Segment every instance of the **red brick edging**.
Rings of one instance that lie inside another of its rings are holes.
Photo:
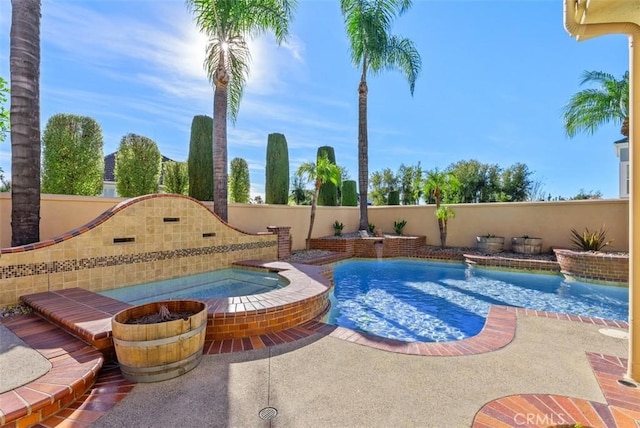
[[[48,359],[52,367],[47,373],[27,384],[4,393],[0,394],[0,427],[24,427],[39,423],[69,406],[85,394],[93,385],[104,360],[100,352],[34,315],[26,315],[2,320],[3,325],[10,329],[27,344]]]
[[[475,415],[472,428],[487,428],[519,426],[541,426],[545,427],[559,425],[573,426],[578,423],[584,426],[595,427],[634,427],[640,420],[640,388],[629,388],[621,385],[616,381],[624,377],[627,363],[626,359],[587,352],[586,356],[608,404],[576,398],[545,394],[525,394],[502,397],[485,404]]]

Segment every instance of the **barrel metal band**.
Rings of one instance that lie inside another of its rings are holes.
[[[182,340],[187,339],[200,333],[206,328],[206,322],[197,328],[188,332],[175,336],[159,339],[144,341],[130,341],[119,339],[115,337],[113,339],[115,344],[124,346],[132,348],[145,348],[153,346],[157,346],[166,344],[171,343]]]

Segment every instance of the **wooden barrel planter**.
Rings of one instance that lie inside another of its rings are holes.
[[[118,313],[111,319],[113,340],[118,361],[123,375],[126,379],[137,382],[154,382],[170,379],[183,374],[196,367],[202,358],[207,322],[207,307],[205,303],[193,300],[170,300],[150,303],[132,307]],[[163,322],[136,324],[132,322],[143,317],[159,313],[162,304],[173,314],[184,314],[183,318]]]
[[[502,252],[504,248],[504,237],[494,236],[476,236],[477,243],[477,247],[480,251],[491,254],[494,253]]]
[[[511,237],[512,245],[512,250],[514,253],[531,254],[540,254],[542,246],[542,238],[520,237]]]

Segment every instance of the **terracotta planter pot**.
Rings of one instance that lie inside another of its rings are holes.
[[[150,303],[129,308],[117,313],[112,319],[112,332],[117,357],[123,375],[126,379],[137,382],[154,382],[174,378],[198,366],[202,356],[207,322],[207,307],[203,302],[192,300],[171,300]],[[165,305],[171,313],[191,313],[187,318],[151,324],[127,324],[132,320],[158,313],[161,305]]]

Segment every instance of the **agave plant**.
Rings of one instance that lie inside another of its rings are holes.
[[[334,231],[334,236],[341,236],[344,225],[343,223],[336,220],[333,225]]]
[[[573,248],[577,250],[586,251],[599,251],[604,247],[610,244],[613,241],[607,241],[606,238],[607,231],[604,225],[596,231],[591,231],[587,228],[581,233],[573,229],[571,229]]]
[[[407,223],[407,221],[405,220],[396,220],[398,221],[394,221],[394,230],[397,235],[401,235],[403,234],[403,230]]]

